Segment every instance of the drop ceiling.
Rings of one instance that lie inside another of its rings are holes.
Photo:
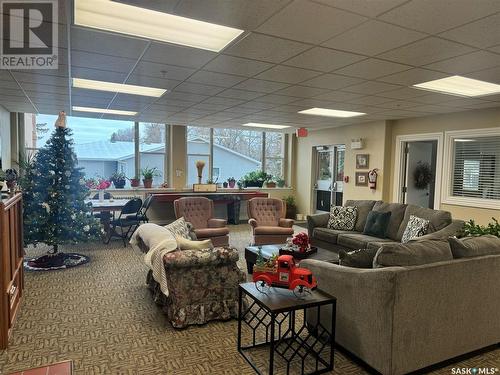
[[[246,123],[268,123],[317,129],[378,120],[406,118],[500,106],[500,94],[471,99],[416,90],[410,85],[458,74],[464,76],[500,84],[500,0],[380,0],[374,1],[360,0],[122,0],[123,3],[246,30],[241,36],[219,53],[72,26],[72,2],[59,1],[59,70],[0,70],[0,103],[10,111],[55,114],[64,109],[70,116],[72,106],[105,108],[139,112],[135,117],[74,112],[73,115],[98,118],[159,122],[182,125],[238,127]],[[159,98],[71,88],[70,77],[156,87],[169,90]],[[303,115],[296,112],[315,107],[368,113],[364,116],[347,119]]]

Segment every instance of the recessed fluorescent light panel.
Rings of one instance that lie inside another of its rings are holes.
[[[243,124],[243,126],[250,127],[264,128],[275,129],[283,129],[291,127],[287,125],[268,124],[260,123],[245,123],[247,124]]]
[[[76,88],[80,88],[94,90],[114,92],[137,95],[153,97],[161,97],[167,90],[163,89],[141,86],[100,81],[78,78],[72,78],[72,86]]]
[[[366,113],[350,111],[338,110],[322,108],[311,108],[306,110],[300,111],[298,113],[302,114],[331,117],[344,118],[346,118],[360,116],[365,115]]]
[[[488,82],[477,80],[456,75],[440,79],[413,85],[414,88],[430,91],[453,95],[465,97],[473,97],[491,95],[500,93],[500,85]]]
[[[244,31],[242,30],[165,13],[107,0],[75,0],[75,10],[74,15],[75,25],[83,26],[146,38],[176,44],[213,51],[219,52]]]
[[[74,111],[85,112],[100,113],[107,114],[111,114],[127,116],[133,116],[137,115],[137,112],[131,111],[118,110],[108,109],[104,109],[89,107],[73,106],[72,109]]]

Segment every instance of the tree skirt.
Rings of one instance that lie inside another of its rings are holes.
[[[64,269],[78,266],[89,262],[90,258],[84,255],[79,254],[75,253],[59,253],[55,254],[49,254],[38,257],[37,258],[25,259],[24,264],[25,269],[31,271],[46,271]]]

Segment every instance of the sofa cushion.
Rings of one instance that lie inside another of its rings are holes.
[[[367,248],[367,244],[381,239],[360,233],[349,232],[351,233],[343,233],[338,235],[337,240],[337,244],[345,247],[349,249],[362,249]]]
[[[224,236],[229,234],[229,230],[226,226],[221,228],[209,228],[195,229],[194,231],[198,239],[199,238],[207,238],[211,237]]]
[[[500,238],[493,235],[482,235],[484,236],[471,237],[467,237],[459,239],[451,237],[448,240],[451,247],[451,251],[454,258],[476,257],[486,255],[500,254]]]
[[[374,267],[405,266],[414,266],[443,261],[453,260],[450,246],[447,240],[415,240],[404,244],[385,244],[378,250],[374,260]]]
[[[403,220],[407,206],[406,204],[394,203],[386,203],[381,201],[377,201],[373,207],[373,211],[382,212],[391,212],[391,216],[387,232],[387,237],[395,241],[400,241],[402,236],[398,236],[399,229]]]
[[[375,241],[369,242],[367,245],[367,249],[378,250],[382,245],[389,244],[399,244],[399,242],[396,242],[389,239],[378,239]]]
[[[294,231],[293,228],[282,227],[270,226],[259,226],[254,228],[254,234],[257,235],[292,235]]]
[[[420,237],[426,234],[428,230],[429,226],[429,220],[424,219],[416,216],[411,215],[409,220],[403,233],[401,241],[402,243],[406,243],[415,238]]]
[[[348,200],[345,202],[345,206],[352,206],[357,207],[357,218],[354,230],[358,232],[362,232],[365,226],[368,213],[372,210],[374,205],[377,202],[373,200]]]
[[[428,233],[432,233],[440,230],[451,224],[452,220],[451,213],[447,211],[437,210],[417,206],[413,205],[408,205],[406,210],[401,224],[398,233],[396,240],[400,241],[406,228],[408,222],[411,216],[416,216],[424,219],[429,220],[429,224]]]
[[[363,233],[364,234],[373,236],[379,238],[384,238],[386,237],[391,216],[391,212],[383,212],[371,211],[368,215]]]
[[[344,233],[354,233],[351,231],[336,230],[327,228],[320,227],[316,227],[313,231],[313,238],[334,244],[336,244],[338,235]]]
[[[338,206],[332,205],[330,211],[330,216],[328,222],[327,227],[331,229],[342,230],[353,230],[355,226],[357,217],[357,208],[353,206]]]
[[[361,268],[373,268],[373,259],[376,254],[377,250],[369,249],[360,249],[347,252],[344,250],[339,250],[339,265],[348,267]]]

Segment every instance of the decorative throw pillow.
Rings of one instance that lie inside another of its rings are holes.
[[[357,207],[351,206],[338,206],[332,205],[331,208],[330,215],[328,223],[328,228],[332,229],[341,230],[352,231],[355,227],[357,216]]]
[[[172,234],[174,237],[179,236],[184,237],[182,238],[190,239],[190,237],[188,225],[183,216],[173,222],[165,226],[165,228],[169,230]]]
[[[391,216],[391,211],[385,212],[375,211],[371,211],[368,215],[364,229],[363,234],[364,234],[380,238],[384,238],[386,237],[389,224]]]
[[[471,257],[500,254],[500,238],[493,235],[482,235],[484,236],[471,237],[467,237],[459,239],[452,237],[448,238],[452,253],[454,258],[460,258]]]
[[[339,250],[339,265],[348,267],[361,268],[372,268],[374,258],[376,254],[378,249],[360,249],[356,250],[347,252],[343,250]]]
[[[180,250],[193,250],[212,249],[213,247],[212,241],[210,239],[198,241],[192,241],[180,236],[176,236],[177,245]]]
[[[408,222],[402,237],[401,242],[406,243],[415,238],[420,237],[426,234],[428,230],[429,226],[429,220],[424,219],[413,215],[411,215]]]

